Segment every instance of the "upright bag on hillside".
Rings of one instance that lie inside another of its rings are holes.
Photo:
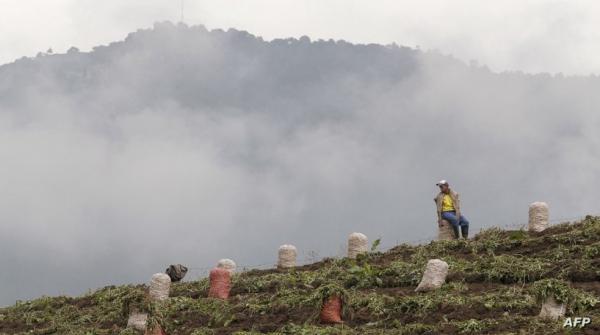
[[[441,241],[449,240],[453,240],[455,239],[455,235],[451,225],[447,220],[442,220],[442,222],[438,227],[438,240]]]
[[[322,323],[334,324],[343,323],[341,316],[342,310],[342,300],[340,296],[335,295],[326,299],[323,304],[320,314],[320,318]]]
[[[433,259],[428,261],[426,268],[421,281],[417,288],[414,290],[417,292],[423,292],[430,291],[438,289],[445,283],[446,277],[448,273],[448,264],[440,259]]]
[[[543,318],[556,320],[561,318],[565,316],[566,307],[564,303],[560,303],[556,301],[553,297],[548,297],[543,304],[540,312],[539,317]]]
[[[128,319],[127,326],[129,328],[133,328],[137,330],[144,331],[146,330],[146,327],[148,316],[146,313],[141,313],[136,311],[131,313]]]
[[[171,265],[166,269],[165,273],[170,277],[172,282],[178,282],[182,280],[185,276],[188,270],[188,268],[180,264],[175,264],[177,265]]]
[[[144,333],[144,335],[167,335],[165,331],[163,330],[161,326],[158,324],[151,328],[147,328]]]
[[[231,273],[227,270],[223,268],[215,268],[210,271],[209,278],[209,288],[208,297],[221,299],[228,300],[231,287]]]

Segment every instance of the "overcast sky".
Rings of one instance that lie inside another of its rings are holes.
[[[339,0],[265,0],[243,1],[221,0],[215,1],[185,0],[184,21],[189,24],[203,24],[211,29],[235,27],[269,39],[277,37],[299,37],[305,34],[314,39],[343,39],[354,42],[377,43],[392,43],[425,49],[438,49],[467,61],[476,60],[496,71],[511,70],[573,74],[600,73],[600,32],[597,28],[600,21],[600,5],[599,1],[514,0],[492,1],[471,0],[369,1]],[[102,1],[80,0],[0,0],[0,63],[10,62],[24,55],[32,56],[51,47],[55,52],[65,52],[71,45],[87,51],[94,46],[122,39],[127,33],[163,20],[179,21],[181,13],[180,0],[114,0]]]
[[[0,306],[46,294],[78,294],[104,285],[143,282],[172,262],[194,266],[187,279],[195,279],[222,257],[234,258],[241,265],[273,264],[279,244],[295,243],[305,261],[313,251],[322,256],[343,255],[346,235],[355,230],[382,239],[384,245],[435,238],[434,182],[444,177],[458,188],[474,234],[483,227],[521,224],[527,220],[527,205],[534,201],[548,201],[553,222],[580,215],[597,214],[597,187],[600,183],[599,78],[494,73],[481,66],[407,48],[350,45],[346,43],[307,43],[306,39],[268,43],[253,36],[233,31],[224,34],[214,28],[246,30],[265,39],[310,36],[312,40],[328,38],[434,49],[497,70],[515,69],[529,72],[600,73],[600,54],[594,27],[600,5],[567,5],[560,1],[502,1],[498,8],[481,1],[358,2],[354,1],[186,1],[185,20],[189,26],[152,22],[180,19],[180,1],[0,1],[0,63],[51,49],[61,53],[74,46],[86,51],[97,45],[125,40],[94,52],[36,57],[0,67],[0,266]]]

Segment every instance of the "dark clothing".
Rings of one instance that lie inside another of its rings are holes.
[[[177,265],[171,265],[166,269],[165,273],[170,277],[172,282],[178,282],[182,280],[185,276],[188,270],[188,268],[180,264],[175,264]]]

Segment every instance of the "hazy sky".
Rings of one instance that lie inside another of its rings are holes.
[[[85,51],[99,44],[125,40],[91,52],[34,57],[0,67],[0,261],[0,306],[46,294],[78,294],[103,285],[144,282],[171,263],[184,263],[194,268],[187,279],[194,279],[220,258],[231,257],[243,265],[274,264],[278,245],[296,243],[303,260],[313,251],[320,256],[343,255],[346,236],[354,230],[383,240],[383,246],[435,237],[434,182],[444,177],[457,186],[474,234],[481,228],[527,222],[527,205],[534,201],[548,201],[553,222],[572,216],[598,213],[596,185],[600,185],[599,78],[497,73],[468,62],[472,58],[492,69],[584,73],[600,70],[594,23],[599,5],[571,5],[566,2],[502,1],[499,9],[481,1],[370,2],[342,1],[186,1],[186,26],[152,22],[179,19],[179,1],[79,1],[2,1],[0,13],[0,58],[5,62],[52,48],[61,54],[74,45]],[[292,36],[404,45],[454,54],[466,62],[414,49],[299,40],[266,42],[247,34],[225,29],[233,27],[267,39]]]
[[[475,0],[369,1],[339,0],[264,0],[242,1],[221,0],[217,1],[185,0],[184,11],[186,24],[203,24],[209,28],[235,28],[245,30],[265,38],[310,36],[311,38],[340,39],[356,42],[388,44],[392,42],[413,47],[418,45],[422,49],[438,49],[445,53],[451,53],[466,61],[475,60],[497,71],[512,70],[573,74],[600,73],[600,31],[596,28],[600,19],[600,3],[596,1],[518,0],[488,1]],[[80,0],[0,0],[0,63],[8,62],[25,55],[32,56],[51,47],[56,52],[63,52],[73,45],[87,51],[93,46],[121,39],[128,33],[139,28],[151,26],[153,22],[167,20],[178,21],[181,13],[179,0],[116,0],[102,1]]]

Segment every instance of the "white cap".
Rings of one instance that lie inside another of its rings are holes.
[[[448,182],[445,180],[444,179],[440,180],[437,184],[436,182],[436,186],[444,185],[448,185]]]

